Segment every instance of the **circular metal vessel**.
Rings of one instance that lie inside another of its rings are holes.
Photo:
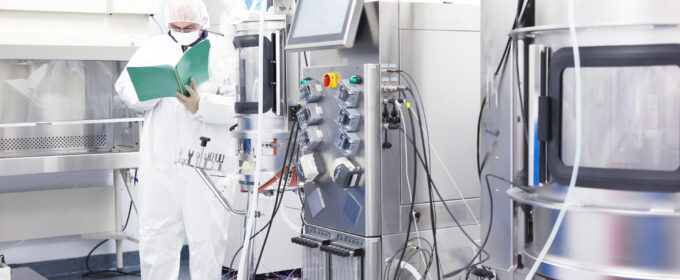
[[[680,279],[680,189],[661,191],[655,187],[655,181],[661,177],[652,174],[672,173],[680,170],[680,124],[674,119],[680,119],[680,88],[674,89],[680,83],[679,66],[638,65],[629,61],[644,61],[646,53],[613,59],[610,66],[595,66],[598,62],[581,61],[592,69],[583,70],[583,160],[583,180],[577,186],[563,223],[536,276],[551,279]],[[579,48],[595,47],[625,54],[628,47],[668,46],[670,57],[680,56],[680,47],[675,52],[674,45],[680,43],[680,2],[665,0],[594,1],[574,0]],[[560,71],[561,80],[544,80],[550,89],[556,81],[565,83],[559,87],[561,108],[559,121],[551,123],[551,129],[561,130],[548,141],[559,141],[559,150],[548,150],[549,156],[558,156],[559,164],[549,163],[547,183],[528,194],[517,187],[507,193],[520,206],[517,210],[525,222],[514,237],[526,262],[532,264],[546,242],[564,201],[569,179],[556,180],[556,164],[568,166],[573,163],[574,124],[573,83],[571,70],[549,68],[548,72]],[[536,26],[513,31],[512,37],[548,51],[554,60],[559,50],[572,48],[568,27],[567,9],[568,1],[536,0]],[[619,180],[635,172],[652,175],[636,178],[634,183]],[[603,174],[600,180],[592,174]]]
[[[285,76],[279,69],[283,62],[283,40],[280,35],[285,29],[285,16],[276,16],[266,15],[264,25],[264,63],[265,79],[263,99],[264,103],[264,113],[262,117],[262,135],[260,153],[256,153],[256,146],[258,134],[258,117],[259,85],[257,80],[259,75],[259,16],[253,16],[236,26],[234,44],[239,54],[240,63],[239,72],[239,89],[236,99],[236,108],[238,124],[232,133],[237,142],[236,153],[239,160],[240,174],[239,183],[243,191],[252,191],[255,181],[255,161],[259,161],[261,175],[260,182],[261,186],[275,177],[282,167],[288,139],[288,128],[285,104],[285,96],[283,92]]]
[[[551,279],[678,279],[680,274],[680,243],[677,238],[680,233],[680,212],[677,208],[680,194],[668,194],[632,192],[576,188],[574,195],[575,205],[570,205],[561,228],[538,273]],[[525,240],[523,254],[532,262],[545,244],[563,201],[566,187],[554,185],[537,189],[536,193],[530,194],[514,188],[509,193],[510,197],[517,202],[532,207],[524,214],[532,217],[533,225],[528,226],[533,240]]]

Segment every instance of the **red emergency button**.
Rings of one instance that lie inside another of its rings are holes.
[[[340,77],[338,73],[326,73],[324,76],[324,86],[327,87],[332,88],[336,88],[340,79]]]

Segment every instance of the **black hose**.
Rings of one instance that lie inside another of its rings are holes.
[[[252,271],[256,274],[259,267],[264,250],[266,246],[271,229],[272,228],[274,219],[278,211],[284,197],[285,191],[281,192],[281,182],[286,181],[291,170],[290,166],[292,162],[293,156],[289,159],[288,163],[286,163],[286,159],[288,159],[288,147],[284,156],[283,168],[281,170],[282,175],[279,181],[277,188],[277,194],[274,207],[265,236],[256,264],[255,269]],[[293,125],[294,125],[295,135],[292,146],[294,150],[297,144],[297,133],[299,130],[299,126],[296,120]],[[291,143],[290,139],[287,145]],[[285,169],[285,175],[283,174]],[[277,202],[276,199],[280,199]],[[285,189],[285,183],[284,186]]]
[[[489,257],[489,253],[484,250],[482,246],[478,245],[474,239],[465,231],[460,223],[454,215],[448,206],[445,202],[443,197],[436,186],[433,181],[433,188],[438,196],[440,200],[443,204],[449,215],[453,220],[464,235],[470,242],[478,248],[480,252],[486,253],[486,258],[482,262],[486,261]],[[424,164],[424,160],[419,152],[420,151],[416,151],[417,158],[421,164]],[[412,139],[407,137],[407,140],[412,144],[416,143]],[[467,265],[462,269],[470,268],[472,261]],[[496,175],[491,174],[488,174],[488,176],[492,177]],[[491,219],[493,216],[493,211],[491,211]],[[430,173],[426,174],[431,177]],[[475,255],[475,259],[478,255]],[[501,177],[495,176],[499,178]],[[490,232],[490,227],[489,230]]]
[[[478,114],[477,131],[477,140],[476,145],[477,143],[476,156],[477,164],[478,176],[481,180],[482,167],[481,162],[479,157],[480,155],[480,151],[481,145],[480,141],[481,135],[481,121],[483,116],[483,112],[487,101],[486,96],[485,96],[480,107],[479,116]]]
[[[486,246],[488,242],[490,235],[493,223],[493,194],[491,190],[488,177],[493,174],[487,174],[485,177],[486,184],[488,193],[489,193],[490,213],[489,226],[487,230],[487,233],[483,242],[481,248],[466,267],[466,268],[456,270],[452,272],[448,273],[444,275],[445,278],[452,277],[458,274],[471,266],[475,266],[483,263],[487,260],[482,260],[476,263],[473,263],[476,258],[480,255]]]
[[[428,186],[428,191],[430,214],[430,219],[436,263],[437,267],[437,277],[439,280],[441,276],[440,265],[440,260],[438,251],[437,240],[436,214],[434,210],[434,207],[432,191],[433,181],[429,175],[427,178]],[[423,166],[427,174],[430,174],[431,161],[431,157],[427,157],[430,153],[429,136],[428,132],[427,144],[423,130],[424,127],[422,119],[425,118],[424,114],[425,114],[424,110],[421,112],[420,108],[422,101],[416,102],[416,112],[418,115],[418,119],[417,117],[420,132],[421,144],[423,148],[423,153],[424,161]],[[406,88],[407,92],[411,95],[414,100],[416,100],[416,96],[410,88]],[[404,73],[411,77],[407,73],[402,71]],[[408,117],[412,117],[410,113]],[[417,146],[413,148],[417,149]],[[415,127],[413,127],[414,131]]]
[[[109,278],[118,277],[122,275],[128,275],[139,276],[140,271],[125,272],[119,269],[98,270],[96,271],[91,268],[89,262],[91,257],[95,250],[100,247],[110,239],[106,239],[95,245],[87,255],[85,260],[85,264],[87,272],[82,275],[83,278]],[[133,205],[132,200],[129,205],[128,213],[124,224],[121,231],[124,231],[127,227],[129,223],[130,218]]]

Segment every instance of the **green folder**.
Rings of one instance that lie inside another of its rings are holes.
[[[168,65],[160,65],[144,67],[128,67],[127,70],[140,101],[144,101],[157,98],[172,97],[176,97],[176,92],[180,92],[186,96],[190,95],[183,86],[186,85],[191,86],[190,78],[194,77],[197,86],[209,79],[208,65],[210,45],[209,40],[205,40],[187,50],[175,67]]]

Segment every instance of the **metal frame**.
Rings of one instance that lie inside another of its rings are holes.
[[[583,187],[637,191],[668,192],[675,192],[680,190],[680,168],[673,171],[664,171],[598,168],[582,166],[579,170],[579,175],[576,185]],[[665,44],[663,45],[605,46],[597,47],[580,47],[582,67],[609,67],[634,66],[680,65],[680,44]],[[568,185],[573,168],[563,163],[561,158],[562,126],[562,73],[567,68],[572,68],[574,63],[572,47],[558,49],[551,58],[548,76],[548,95],[550,99],[550,120],[551,128],[548,144],[548,155],[549,173],[559,184]]]
[[[345,216],[342,206],[343,194],[338,192],[336,186],[313,184],[306,184],[305,222],[308,228],[321,228],[330,232],[342,232],[355,238],[378,241],[378,250],[366,249],[364,279],[380,279],[386,264],[384,257],[393,255],[403,244],[408,219],[411,215],[406,196],[409,192],[405,186],[404,170],[411,170],[415,161],[403,165],[403,140],[399,131],[386,129],[382,122],[381,115],[384,101],[391,98],[398,98],[397,86],[405,82],[400,80],[399,74],[381,70],[400,69],[413,73],[423,86],[431,81],[417,75],[438,70],[416,62],[410,58],[423,49],[418,47],[430,43],[430,39],[445,37],[446,42],[456,43],[456,39],[470,38],[476,42],[477,38],[467,36],[479,31],[474,20],[470,24],[463,26],[460,20],[450,20],[450,12],[460,11],[458,6],[432,2],[401,3],[394,1],[366,1],[353,48],[311,51],[311,65],[303,70],[303,77],[317,78],[319,73],[338,72],[344,79],[352,76],[342,70],[352,67],[364,69],[364,90],[359,106],[363,116],[358,131],[362,134],[363,142],[359,154],[363,155],[365,172],[363,220],[358,221],[366,227],[362,232],[357,232],[356,227],[346,226],[341,223]],[[463,265],[461,259],[469,260],[474,253],[468,248],[470,243],[448,217],[442,203],[434,202],[437,216],[436,227],[442,235],[437,235],[441,248],[446,248],[447,253],[442,255],[442,263],[451,266]],[[443,194],[445,202],[473,236],[478,236],[480,227],[474,224],[473,217],[454,191],[447,190]],[[431,241],[429,219],[429,204],[423,202],[427,188],[419,188],[416,208],[421,214],[417,228],[418,234]],[[475,187],[466,183],[463,195],[471,205],[475,216],[479,216],[480,201]],[[319,199],[318,190],[322,191],[326,209],[314,216],[308,206]],[[424,103],[436,99],[439,92],[425,86]],[[450,180],[445,170],[439,168],[440,174],[434,175],[442,182]],[[471,101],[476,101],[477,89],[466,92]],[[320,100],[332,99],[334,90],[329,90]],[[429,113],[442,112],[451,108],[437,108]],[[450,155],[451,150],[442,149],[442,156]],[[436,269],[430,269],[430,277],[435,278]],[[330,210],[336,213],[332,216],[322,212]],[[389,149],[383,146],[383,142],[391,142]],[[441,71],[451,70],[442,66]],[[308,230],[304,236],[314,233]],[[374,96],[370,91],[379,91]],[[443,136],[433,134],[432,138]],[[459,91],[469,88],[459,87]],[[456,130],[455,126],[446,129]],[[453,94],[446,98],[455,98]]]
[[[30,157],[4,158],[0,159],[0,176],[24,175],[42,173],[51,173],[77,171],[100,170],[134,168],[138,166],[138,152],[127,152],[123,153],[92,154],[72,155],[52,156]]]
[[[86,239],[110,239],[115,241],[116,261],[116,267],[121,270],[124,266],[123,255],[123,250],[122,243],[124,239],[132,242],[139,243],[139,239],[135,236],[127,233],[123,231],[122,220],[120,189],[124,186],[127,190],[136,212],[138,212],[137,208],[136,193],[131,188],[133,187],[125,181],[128,181],[123,175],[122,169],[114,169],[113,174],[114,184],[113,182],[114,194],[114,203],[115,209],[114,213],[115,221],[114,220],[115,228],[113,232],[108,232],[88,234],[81,235],[81,238]]]
[[[246,210],[239,210],[234,208],[230,203],[227,198],[222,195],[218,189],[217,186],[211,178],[209,174],[202,168],[194,167],[195,170],[199,175],[209,189],[216,197],[226,210],[235,215],[242,216],[246,216],[247,212]],[[259,216],[259,211],[256,211],[256,216]]]
[[[363,8],[364,0],[349,0],[351,3],[346,12],[343,29],[341,33],[301,37],[296,37],[294,32],[296,24],[298,24],[298,13],[295,14],[291,27],[291,31],[288,35],[286,50],[309,50],[327,48],[343,47],[350,48],[354,46],[355,39],[359,23]],[[303,6],[306,1],[322,1],[320,0],[298,0],[298,7]]]

